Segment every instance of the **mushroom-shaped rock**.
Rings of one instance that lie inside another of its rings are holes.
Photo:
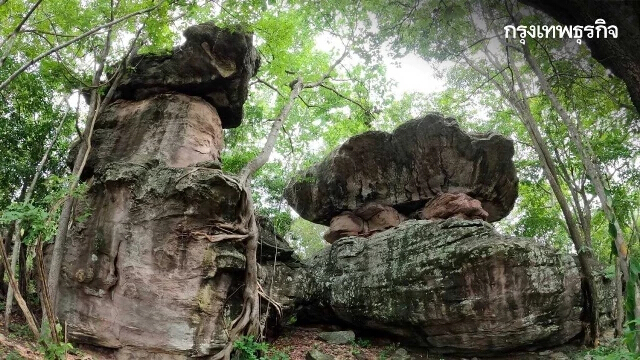
[[[160,54],[146,54],[134,56],[129,62],[129,70],[124,74],[113,99],[141,100],[160,93],[175,92],[201,97],[214,106],[220,115],[223,128],[232,128],[240,125],[242,118],[242,107],[248,95],[248,80],[256,74],[259,66],[259,58],[252,44],[252,35],[243,32],[220,28],[209,22],[187,28],[184,32],[185,42],[168,53]]]
[[[443,193],[464,193],[480,201],[483,209],[488,212],[488,221],[496,221],[506,216],[513,207],[517,196],[517,178],[513,161],[514,149],[512,141],[496,133],[470,134],[460,129],[455,119],[444,117],[438,114],[431,114],[406,122],[391,133],[371,131],[352,137],[332,152],[321,162],[301,172],[289,182],[285,190],[285,199],[303,218],[316,223],[328,225],[333,217],[347,210],[352,211],[372,202],[393,207],[405,215],[422,208],[431,198]]]

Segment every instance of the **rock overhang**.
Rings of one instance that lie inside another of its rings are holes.
[[[369,203],[376,203],[393,207],[405,215],[409,215],[422,207],[430,200],[442,193],[463,193],[480,201],[491,222],[504,218],[513,208],[517,195],[518,179],[513,161],[514,149],[512,141],[501,135],[493,133],[469,134],[461,130],[455,119],[432,113],[420,118],[405,122],[391,133],[371,131],[352,137],[325,157],[322,161],[299,173],[290,181],[285,189],[285,197],[290,205],[306,220],[329,226],[331,219],[344,211],[353,211]]]

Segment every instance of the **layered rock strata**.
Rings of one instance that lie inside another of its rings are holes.
[[[185,30],[186,43],[165,55],[142,55],[133,58],[132,67],[123,78],[113,102],[96,119],[91,153],[82,177],[89,186],[88,192],[75,208],[75,218],[66,242],[57,307],[60,319],[66,323],[70,340],[113,349],[117,359],[182,359],[214,355],[228,340],[226,331],[242,305],[242,283],[245,258],[241,245],[227,242],[211,242],[195,233],[208,233],[214,226],[236,223],[243,194],[235,179],[220,171],[220,153],[223,148],[223,128],[239,125],[247,93],[248,79],[257,72],[258,60],[249,35],[220,29],[211,24],[202,24]],[[271,250],[271,257],[291,258],[292,251],[281,246]]]

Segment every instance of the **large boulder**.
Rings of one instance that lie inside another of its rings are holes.
[[[118,359],[143,358],[184,359],[190,354],[208,355],[216,352],[228,339],[224,330],[242,300],[224,302],[241,281],[245,262],[242,252],[227,243],[213,243],[191,235],[193,231],[201,231],[216,223],[233,223],[236,219],[236,208],[241,196],[237,186],[219,170],[199,167],[184,168],[152,167],[148,169],[133,163],[112,163],[102,175],[94,177],[85,201],[81,201],[76,209],[76,219],[82,219],[84,214],[90,214],[88,218],[74,222],[67,239],[62,268],[58,306],[58,315],[67,324],[70,340],[116,349]]]
[[[438,114],[430,114],[424,117],[406,122],[391,133],[371,131],[352,137],[332,152],[321,162],[299,173],[290,181],[285,190],[285,197],[290,205],[304,218],[315,223],[329,225],[332,218],[347,210],[353,211],[369,203],[375,203],[392,206],[402,213],[407,215],[423,207],[429,200],[443,193],[464,193],[480,201],[488,216],[488,221],[496,221],[506,216],[513,207],[517,194],[517,176],[512,160],[514,149],[513,142],[498,134],[469,134],[461,130],[454,118],[445,118]]]
[[[259,242],[257,252],[257,257],[258,261],[279,261],[283,262],[297,259],[294,254],[294,250],[284,238],[279,234],[277,232],[272,220],[264,216],[258,216],[256,218],[259,231]]]
[[[252,35],[233,29],[222,29],[210,22],[189,27],[184,32],[185,42],[180,46],[165,54],[147,54],[135,56],[128,62],[130,66],[117,88],[114,99],[142,100],[161,93],[175,92],[202,97],[217,109],[225,129],[239,126],[242,120],[242,107],[248,95],[248,80],[256,74],[259,67],[259,58],[252,44]]]
[[[566,343],[581,332],[582,295],[580,274],[573,258],[568,255],[559,255],[554,249],[530,240],[499,235],[488,223],[478,220],[448,219],[443,221],[409,220],[392,229],[365,238],[351,237],[340,239],[311,259],[306,265],[311,283],[297,285],[298,296],[303,296],[304,310],[297,318],[318,321],[329,319],[349,324],[356,328],[385,332],[396,336],[404,342],[425,347],[437,352],[476,355],[501,354],[516,350],[546,348]]]

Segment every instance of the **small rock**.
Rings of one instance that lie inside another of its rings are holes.
[[[311,349],[306,353],[305,358],[307,360],[334,360],[334,357],[330,355],[325,354],[316,349]]]
[[[318,334],[319,338],[330,344],[339,344],[337,345],[347,344],[355,340],[355,335],[353,331],[349,330],[350,331],[323,332]]]
[[[541,356],[548,356],[552,354],[553,352],[550,350],[545,350],[547,351],[543,351],[538,354]]]
[[[398,348],[392,355],[390,358],[390,360],[407,360],[412,358],[408,355],[408,351],[402,348]]]
[[[567,355],[562,352],[554,352],[556,353],[552,353],[549,357],[549,359],[554,360],[568,360],[570,359]]]

